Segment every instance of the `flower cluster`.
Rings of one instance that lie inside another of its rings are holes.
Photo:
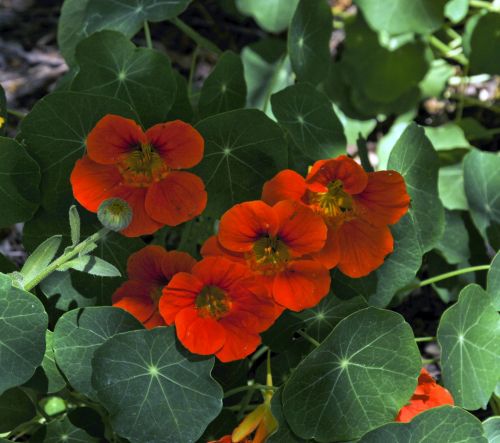
[[[315,306],[330,290],[330,270],[335,267],[350,277],[361,277],[375,270],[393,249],[393,239],[388,226],[395,223],[406,213],[410,201],[402,176],[395,171],[367,172],[350,157],[341,156],[334,159],[316,161],[305,178],[291,170],[284,170],[264,184],[261,200],[239,203],[222,215],[217,235],[207,239],[201,250],[202,260],[198,262],[187,254],[175,251],[168,252],[158,246],[148,246],[130,257],[128,263],[129,280],[113,294],[113,304],[129,311],[147,327],[175,325],[180,342],[193,353],[216,356],[225,362],[243,358],[252,353],[260,343],[260,333],[267,329],[285,309],[298,311]],[[176,225],[201,214],[208,200],[203,183],[196,175],[178,170],[192,167],[201,161],[204,148],[203,138],[192,126],[180,121],[158,124],[144,132],[133,120],[109,114],[98,122],[87,138],[87,154],[76,163],[71,178],[75,198],[86,208],[95,212],[107,199],[122,199],[133,209],[132,222],[120,232],[128,236],[150,234],[165,225]]]

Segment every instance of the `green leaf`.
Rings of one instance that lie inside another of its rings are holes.
[[[283,406],[284,414],[293,432],[304,439],[313,438],[318,441],[333,442],[356,439],[372,428],[392,420],[413,392],[421,365],[420,356],[410,327],[399,314],[374,308],[368,308],[352,314],[340,322],[323,343],[304,359],[294,371],[283,392]]]
[[[29,282],[34,278],[50,264],[55,257],[61,244],[62,236],[60,235],[54,235],[41,243],[30,255],[27,259],[21,270],[21,272],[25,282]]]
[[[303,168],[306,172],[308,166],[316,160],[335,157],[345,152],[346,144],[343,127],[333,109],[332,104],[326,95],[318,91],[308,83],[300,83],[289,87],[275,94],[271,98],[272,110],[280,125],[290,134],[298,154],[305,159]]]
[[[293,76],[289,58],[286,54],[286,45],[280,40],[268,38],[247,46],[243,48],[241,55],[244,68],[245,79],[247,86],[247,107],[261,109],[271,116],[271,112],[268,105],[271,94],[280,90],[293,83]]]
[[[149,128],[157,123],[165,122],[168,114],[175,99],[177,85],[175,81],[168,57],[158,51],[146,48],[137,48],[125,35],[112,31],[103,31],[92,35],[80,43],[76,50],[76,58],[79,65],[79,71],[71,86],[72,90],[119,99],[131,105],[136,112],[145,128]]]
[[[423,97],[439,97],[447,85],[449,79],[455,72],[455,68],[442,59],[437,59],[432,61],[429,70],[419,85]]]
[[[448,388],[453,396],[456,405],[473,410],[486,406],[491,395],[495,388],[500,370],[500,317],[492,305],[490,296],[479,286],[472,284],[467,286],[461,291],[458,302],[444,312],[441,318],[437,334],[437,338],[442,350],[441,365],[444,386]]]
[[[73,287],[71,274],[68,272],[54,272],[40,283],[40,287],[42,291],[47,298],[50,304],[54,306],[57,310],[66,311],[79,307],[79,308],[93,306],[96,304],[96,296],[92,295],[88,297],[84,296]]]
[[[272,398],[271,403],[271,410],[273,415],[278,423],[278,429],[268,438],[267,443],[306,443],[306,440],[299,437],[294,434],[287,423],[283,413],[283,408],[281,400],[282,395],[281,388],[279,391],[275,392]]]
[[[448,2],[446,3],[444,12],[446,17],[453,23],[458,23],[464,19],[467,15],[469,8],[469,0],[448,0]]]
[[[4,90],[0,84],[0,136],[4,134],[6,130],[7,116],[7,107],[5,94]]]
[[[212,115],[244,107],[246,102],[246,85],[244,75],[243,65],[240,57],[231,51],[226,51],[219,59],[214,69],[204,82],[198,103],[200,114],[202,118]]]
[[[188,89],[188,85],[187,81],[178,71],[174,70],[174,76],[176,83],[176,93],[175,100],[166,118],[166,121],[172,121],[178,119],[187,122],[191,122],[193,117],[193,110],[190,102]]]
[[[332,15],[327,1],[321,0],[300,0],[292,19],[288,35],[288,50],[293,69],[299,81],[307,81],[311,83],[316,84],[323,80],[327,75],[330,62],[329,42],[332,30]]]
[[[119,333],[142,328],[140,322],[124,310],[112,307],[89,307],[82,309],[75,309],[64,314],[58,321],[55,327],[53,347],[57,364],[73,387],[78,391],[92,399],[96,399],[96,392],[92,386],[91,381],[92,372],[91,361],[97,348],[109,338]]]
[[[115,114],[137,120],[137,117],[129,105],[119,100],[107,97],[73,92],[56,92],[45,97],[36,103],[33,109],[23,120],[21,124],[21,137],[25,140],[28,152],[39,163],[42,173],[41,187],[42,205],[47,210],[61,213],[66,212],[72,201],[72,195],[69,177],[76,161],[83,156],[85,149],[85,141],[88,134],[102,117],[108,114]]]
[[[51,393],[58,392],[66,386],[66,383],[60,371],[57,366],[55,361],[55,357],[53,347],[53,332],[48,330],[46,332],[46,349],[44,357],[42,363],[42,367],[48,382],[47,389],[46,393]]]
[[[2,375],[0,379],[0,394],[10,388],[20,385],[29,380],[42,361],[45,349],[45,333],[48,322],[48,317],[41,302],[33,295],[18,288],[12,287],[11,279],[7,275],[0,274],[0,371]]]
[[[500,198],[498,198],[498,191],[500,188],[500,156],[493,153],[477,151],[472,151],[464,158],[464,182],[465,192],[473,221],[483,237],[487,239],[486,232],[487,228],[494,222],[500,222]]]
[[[207,118],[198,123],[196,127],[205,139],[205,153],[202,163],[193,171],[204,180],[209,197],[205,215],[213,215],[217,217],[236,203],[260,198],[262,184],[271,178],[279,171],[287,167],[287,148],[282,131],[279,126],[267,117],[261,111],[250,109],[232,111]]]
[[[74,63],[74,52],[79,41],[93,33],[105,29],[118,31],[130,37],[137,33],[142,27],[145,20],[156,22],[172,19],[185,10],[191,0],[114,0],[110,2],[104,2],[100,0],[65,0],[61,12],[58,28],[58,43],[63,56],[70,65]]]
[[[443,235],[436,248],[446,260],[450,264],[457,264],[466,262],[470,258],[469,243],[469,236],[463,220],[459,212],[445,210],[445,229]]]
[[[418,33],[423,34],[429,34],[440,28],[444,21],[444,7],[447,0],[387,0],[382,8],[378,0],[354,0],[361,10],[372,28],[378,32],[384,31],[390,34]]]
[[[30,420],[36,415],[36,409],[30,398],[20,388],[14,388],[6,391],[0,396],[0,433],[5,433],[12,430],[21,424]]]
[[[483,422],[483,427],[484,431],[489,443],[500,443],[500,416],[496,416],[489,418]]]
[[[491,263],[491,267],[488,272],[487,279],[487,291],[490,296],[492,300],[492,303],[496,310],[500,310],[500,252],[497,252]]]
[[[407,190],[411,198],[411,204],[409,215],[415,226],[422,252],[426,252],[432,249],[438,242],[444,230],[444,209],[439,199],[437,186],[439,165],[437,155],[425,134],[423,129],[412,123],[403,133],[391,152],[388,163],[388,169],[393,169],[401,173],[405,179]]]
[[[453,164],[458,160],[459,160],[473,148],[467,140],[461,127],[454,123],[447,123],[437,127],[424,127],[425,134],[438,153],[439,156],[442,163]]]
[[[2,209],[0,212],[0,227],[5,227],[16,223],[25,221],[30,219],[38,208],[40,200],[40,193],[39,189],[40,181],[40,168],[36,162],[30,157],[23,146],[16,141],[10,138],[0,137],[0,206]]]
[[[468,210],[469,208],[464,187],[464,176],[463,161],[454,165],[444,166],[439,169],[438,184],[439,195],[444,207],[450,210]]]
[[[287,29],[294,12],[297,6],[299,0],[236,0],[236,6],[242,14],[252,16],[260,27],[269,32],[275,33],[279,33]]]
[[[104,277],[120,277],[121,275],[120,271],[113,265],[98,257],[92,256],[82,256],[69,261],[57,269],[60,271],[64,271],[70,269],[72,269],[89,274]]]
[[[52,421],[48,424],[45,437],[43,441],[45,443],[97,443],[99,440],[90,436],[89,434],[82,429],[74,426],[67,417],[63,417],[63,418]]]
[[[214,360],[191,355],[177,346],[174,328],[161,327],[150,330],[134,331],[117,335],[106,341],[95,353],[93,361],[93,384],[98,393],[98,398],[110,413],[113,429],[132,443],[141,443],[151,440],[158,443],[193,442],[200,437],[208,425],[219,413],[222,407],[222,389],[210,376]]]
[[[80,218],[77,207],[74,205],[69,208],[69,219],[70,229],[71,241],[73,247],[80,242],[81,230],[81,223]]]
[[[17,271],[17,266],[10,260],[1,253],[0,254],[0,273],[8,273],[12,272]]]
[[[358,443],[405,443],[409,442],[416,443],[488,443],[483,434],[481,424],[478,419],[469,413],[457,407],[446,406],[442,406],[425,411],[416,416],[410,423],[389,423],[370,432],[361,438]]]
[[[500,74],[500,61],[497,49],[500,45],[500,34],[497,32],[500,27],[500,14],[497,12],[491,12],[484,15],[478,19],[477,23],[473,28],[470,38],[470,68],[472,73],[479,74],[484,73],[494,75]]]

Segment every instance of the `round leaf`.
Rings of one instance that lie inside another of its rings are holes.
[[[16,141],[10,138],[0,137],[0,206],[2,209],[0,212],[0,226],[3,227],[28,220],[32,217],[38,207],[40,200],[40,193],[39,189],[40,179],[40,169],[38,165],[28,154],[23,146]]]
[[[279,391],[275,392],[272,398],[271,405],[271,410],[273,415],[278,423],[278,427],[276,431],[271,435],[267,441],[267,443],[305,443],[305,440],[295,435],[291,430],[283,414],[283,407],[281,401],[282,393],[280,389]]]
[[[371,27],[378,32],[383,31],[392,34],[414,33],[429,34],[438,29],[444,23],[444,6],[448,0],[387,0],[381,8],[379,0],[353,0],[359,6]]]
[[[222,407],[222,389],[213,379],[210,374],[215,360],[190,355],[177,347],[174,329],[161,327],[150,330],[134,331],[114,336],[104,343],[95,353],[93,361],[93,383],[100,401],[110,412],[113,429],[132,443],[142,443],[148,441],[160,443],[183,443],[194,442],[201,436],[208,425],[219,413]]]
[[[389,423],[368,433],[358,443],[407,443],[411,441],[413,443],[460,443],[464,442],[471,443],[487,443],[486,439],[483,435],[481,424],[477,418],[465,411],[459,408],[448,406],[443,406],[425,411],[416,416],[410,423]]]
[[[12,286],[11,279],[7,276],[0,273],[0,374],[0,395],[7,389],[20,385],[29,380],[42,361],[45,349],[45,332],[47,328],[48,318],[42,304],[34,295]]]
[[[236,0],[236,5],[241,13],[252,16],[259,25],[260,27],[269,32],[278,33],[284,31],[288,26],[299,0]]]
[[[214,69],[205,81],[202,88],[198,105],[201,117],[207,117],[207,116],[245,107],[247,89],[244,76],[243,65],[240,57],[231,51],[226,51],[218,61]]]
[[[332,15],[327,1],[323,0],[300,0],[296,10],[293,16],[288,35],[288,49],[293,69],[296,74],[299,81],[306,81],[316,84],[325,78],[327,74],[330,61],[329,42],[332,30]]]
[[[258,110],[246,109],[232,111],[210,117],[198,123],[197,128],[205,139],[205,153],[202,163],[193,171],[204,180],[209,197],[205,215],[214,215],[218,217],[231,206],[242,201],[259,199],[263,183],[273,177],[278,171],[287,167],[287,148],[282,131],[279,126]]]
[[[439,251],[449,264],[457,264],[466,262],[470,258],[469,241],[469,236],[463,220],[460,213],[457,211],[450,211],[446,210],[445,213],[446,224],[444,233],[436,249]]]
[[[116,98],[128,103],[137,113],[143,125],[147,128],[157,123],[164,122],[175,99],[177,85],[174,78],[169,59],[163,54],[155,50],[144,48],[137,48],[122,34],[112,31],[102,31],[91,36],[80,43],[76,51],[76,58],[80,68],[78,73],[71,86],[72,90]]]
[[[470,38],[470,68],[473,73],[479,74],[484,73],[494,75],[500,75],[500,59],[498,56],[498,48],[500,45],[500,34],[498,31],[500,27],[500,14],[496,12],[491,12],[479,18],[476,24],[473,28]]]
[[[497,253],[491,263],[491,267],[488,272],[487,279],[487,291],[490,296],[492,300],[493,305],[495,309],[500,310],[500,252]]]
[[[36,410],[34,405],[28,396],[20,388],[15,388],[5,391],[0,397],[0,433],[4,433],[12,430],[21,424],[30,420],[36,415]]]
[[[500,416],[497,416],[489,418],[483,422],[483,426],[485,434],[488,439],[488,443],[500,443]]]
[[[91,361],[97,348],[109,338],[119,333],[142,328],[141,324],[132,316],[122,309],[111,307],[91,307],[69,311],[58,320],[54,331],[54,339],[53,346],[57,364],[73,387],[80,392],[92,399],[96,399],[96,393],[92,386],[91,381],[92,372]]]
[[[500,317],[492,305],[490,297],[480,286],[472,284],[467,286],[461,291],[458,302],[444,312],[441,318],[437,334],[437,338],[442,350],[441,363],[443,382],[452,394],[456,404],[465,408],[473,410],[486,406],[498,380],[500,372]]]
[[[48,381],[47,388],[47,393],[53,393],[59,391],[65,387],[66,383],[59,369],[56,364],[55,359],[53,347],[53,335],[54,335],[52,331],[46,330],[46,349],[44,357],[42,363],[42,367],[46,377]]]
[[[52,421],[47,425],[45,437],[43,439],[43,443],[97,443],[99,440],[90,436],[89,434],[82,429],[74,426],[68,418],[64,416],[64,418]]]
[[[367,308],[352,314],[340,322],[324,342],[300,363],[284,387],[283,396],[284,414],[293,432],[305,439],[312,438],[321,442],[341,441],[359,438],[370,429],[393,419],[412,394],[421,366],[420,356],[410,327],[398,313],[372,308]]]
[[[77,159],[81,158],[85,150],[85,143],[87,135],[99,120],[107,114],[116,114],[137,120],[137,117],[129,105],[119,100],[107,97],[71,92],[56,92],[45,97],[38,102],[21,124],[21,136],[25,140],[28,152],[39,164],[42,172],[41,189],[43,207],[50,211],[66,213],[71,202],[72,196],[69,178],[71,172]]]

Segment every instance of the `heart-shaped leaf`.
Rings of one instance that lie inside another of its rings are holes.
[[[321,442],[337,442],[359,438],[369,430],[393,419],[399,410],[410,397],[415,387],[421,365],[420,356],[410,327],[398,313],[372,308],[367,308],[352,314],[340,322],[328,337],[298,365],[283,390],[283,408],[285,417],[293,432],[304,439],[314,439]]]
[[[177,85],[174,78],[169,59],[163,54],[155,50],[144,48],[137,48],[123,34],[112,31],[103,31],[92,35],[80,43],[76,50],[76,57],[80,70],[70,86],[72,90],[111,97],[119,99],[131,105],[136,112],[145,128],[165,121],[175,98]]]
[[[299,0],[237,0],[236,4],[239,10],[244,14],[252,16],[259,25],[265,30],[269,32],[278,33],[283,31],[288,27],[293,14],[297,6]]]
[[[465,408],[473,410],[486,406],[497,383],[500,372],[500,316],[492,305],[490,296],[479,286],[472,284],[465,287],[460,293],[458,302],[446,310],[441,318],[437,334],[437,338],[442,350],[441,363],[443,382],[452,394],[456,404]]]
[[[500,14],[497,12],[491,12],[479,18],[473,28],[470,37],[470,68],[473,73],[481,74],[484,73],[494,75],[500,74],[500,61],[496,49],[500,44],[500,36],[498,32],[500,25]]]
[[[210,374],[214,362],[213,358],[204,358],[190,355],[177,346],[174,328],[159,327],[150,330],[134,331],[117,335],[106,341],[95,353],[93,361],[93,385],[97,391],[99,400],[110,412],[113,429],[132,443],[140,443],[151,441],[159,443],[194,442],[201,436],[208,425],[219,413],[222,407],[222,389],[212,378]]]
[[[91,383],[92,370],[91,361],[97,348],[109,338],[119,333],[142,328],[141,324],[132,316],[122,309],[103,306],[72,310],[63,315],[58,321],[54,330],[53,348],[57,364],[73,387],[80,392],[90,398],[96,399],[96,393]]]
[[[491,263],[491,267],[488,272],[487,279],[487,291],[490,296],[492,300],[492,303],[496,310],[500,310],[500,252],[497,253]]]
[[[1,395],[0,396],[0,433],[6,433],[13,430],[19,425],[32,419],[36,414],[36,410],[34,405],[30,398],[20,388],[14,388],[8,390]]]

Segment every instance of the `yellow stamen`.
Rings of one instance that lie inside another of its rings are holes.
[[[283,269],[290,258],[288,248],[283,241],[276,237],[267,236],[261,238],[255,242],[252,253],[247,258],[252,268],[258,272],[265,274],[273,274]]]
[[[138,148],[130,153],[125,155],[118,166],[120,172],[126,185],[137,187],[148,187],[154,182],[160,181],[168,174],[170,170],[163,160],[150,144],[141,144]]]
[[[343,183],[339,180],[335,180],[327,185],[328,190],[325,192],[321,192],[311,193],[310,201],[314,209],[322,215],[329,222],[334,224],[342,221],[347,218],[352,214],[353,206],[353,200],[351,196],[343,190]]]
[[[202,317],[210,317],[217,320],[225,316],[229,311],[231,307],[231,302],[229,297],[225,291],[216,286],[209,285],[204,287],[200,293],[196,298],[195,305],[198,310],[198,314]]]

